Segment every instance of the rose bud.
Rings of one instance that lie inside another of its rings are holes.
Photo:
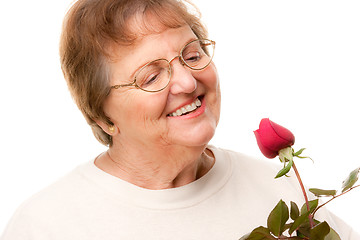
[[[268,158],[274,158],[278,155],[280,150],[293,145],[295,141],[294,135],[287,129],[271,121],[267,117],[261,120],[258,130],[254,131],[255,136],[259,147],[264,156]]]

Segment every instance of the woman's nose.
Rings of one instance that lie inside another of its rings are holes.
[[[171,62],[172,72],[170,83],[170,92],[173,94],[187,93],[191,93],[195,91],[197,87],[197,81],[192,74],[190,69],[182,63],[178,56],[178,60],[173,59]]]

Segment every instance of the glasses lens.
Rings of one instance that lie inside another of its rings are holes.
[[[138,73],[135,77],[137,86],[142,89],[146,91],[152,92],[156,92],[161,90],[165,88],[168,84],[170,80],[170,76],[171,72],[170,65],[168,61],[164,59],[160,59],[151,62],[144,66]]]
[[[215,44],[212,41],[204,39],[199,39],[194,41],[193,41],[186,45],[182,51],[181,53],[181,57],[185,64],[192,69],[196,70],[200,70],[203,69],[209,65],[212,60],[213,57]]]

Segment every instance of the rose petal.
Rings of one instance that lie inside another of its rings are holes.
[[[278,152],[276,151],[271,150],[266,147],[261,143],[260,136],[258,132],[258,131],[259,130],[255,131],[254,132],[257,142],[258,146],[263,155],[268,158],[275,158],[278,154]]]
[[[291,147],[295,142],[295,137],[292,133],[292,132],[280,125],[276,123],[269,120],[271,125],[278,136],[282,138],[290,144]]]
[[[258,130],[254,131],[257,141],[259,147],[261,151],[265,156],[269,158],[273,158],[278,155],[278,151],[282,149],[293,145],[295,141],[294,135],[287,129],[269,120],[269,118],[265,118],[261,120]]]

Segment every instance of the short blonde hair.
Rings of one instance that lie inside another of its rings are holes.
[[[109,67],[107,63],[111,56],[111,47],[132,45],[137,39],[150,33],[160,32],[165,28],[176,28],[188,24],[198,38],[207,38],[207,32],[200,20],[200,14],[196,7],[188,1],[174,0],[77,0],[69,10],[64,19],[62,32],[60,40],[60,58],[62,70],[72,96],[91,128],[98,141],[110,147],[113,139],[98,126],[94,120],[101,121],[110,125],[113,124],[103,111],[103,104],[110,91],[109,80]],[[155,17],[155,21],[149,21]],[[163,29],[158,28],[163,25]]]

